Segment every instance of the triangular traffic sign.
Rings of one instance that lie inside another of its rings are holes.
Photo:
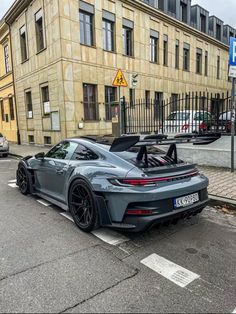
[[[118,87],[127,87],[128,85],[128,84],[123,73],[121,69],[119,69],[114,80],[112,85]]]

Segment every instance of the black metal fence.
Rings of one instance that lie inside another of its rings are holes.
[[[125,102],[123,105],[123,132],[127,134],[144,133],[142,134],[155,133],[201,133],[210,131],[226,133],[230,133],[231,125],[231,99],[229,93],[223,94],[197,93],[191,93],[179,95],[175,94],[170,98],[166,100],[163,100],[159,97],[153,100],[149,99],[144,99],[129,103]]]

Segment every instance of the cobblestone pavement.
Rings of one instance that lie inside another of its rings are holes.
[[[209,179],[210,183],[209,190],[209,194],[219,197],[221,197],[231,199],[236,201],[236,173],[230,173],[232,172],[228,169],[212,167],[202,167],[201,165],[200,169]]]

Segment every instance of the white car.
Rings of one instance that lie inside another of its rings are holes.
[[[9,144],[6,138],[0,133],[0,156],[2,156],[7,157],[9,153]]]
[[[186,110],[184,111],[175,111],[170,114],[167,118],[164,123],[164,133],[199,133],[203,131],[208,131],[211,129],[212,121],[212,117],[210,113],[206,111],[201,110],[197,111],[193,110]]]

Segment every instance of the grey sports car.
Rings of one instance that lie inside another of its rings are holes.
[[[133,231],[142,231],[156,224],[171,222],[175,223],[180,219],[200,213],[208,203],[208,179],[198,171],[195,165],[190,165],[178,159],[177,154],[176,144],[171,142],[167,152],[160,149],[157,137],[140,140],[140,136],[126,136],[115,139],[110,145],[108,140],[99,141],[91,138],[77,138],[64,140],[54,147],[46,154],[40,153],[34,157],[27,157],[20,161],[17,172],[17,183],[22,194],[35,194],[70,212],[76,225],[84,231],[89,232],[100,226]]]

